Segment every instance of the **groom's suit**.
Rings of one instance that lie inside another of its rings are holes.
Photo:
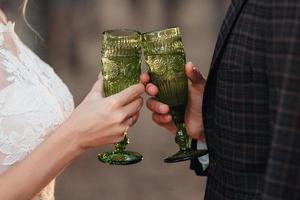
[[[210,200],[300,200],[300,194],[300,0],[232,0],[221,29],[206,86],[203,103],[203,115],[206,139],[209,151],[210,163],[208,170],[204,173],[197,159],[192,161],[191,168],[195,170],[198,175],[207,174],[208,178],[205,199]],[[194,149],[196,141],[192,141]]]

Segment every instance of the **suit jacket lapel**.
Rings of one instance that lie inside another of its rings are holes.
[[[226,16],[222,25],[216,45],[210,69],[209,75],[208,75],[204,93],[203,100],[203,113],[204,125],[207,127],[211,127],[214,125],[207,125],[211,123],[213,124],[214,123],[213,116],[213,112],[212,108],[214,108],[215,82],[216,77],[214,72],[217,67],[219,64],[218,63],[222,57],[223,51],[224,53],[224,48],[226,47],[227,41],[236,21],[243,7],[243,6],[247,0],[232,0],[230,7],[228,9]],[[207,136],[207,141],[209,138],[209,129],[206,130]]]
[[[211,70],[215,66],[219,59],[222,55],[223,50],[226,45],[227,41],[228,38],[241,11],[243,7],[243,6],[247,0],[232,0],[232,1],[229,8],[228,9],[226,16],[222,25],[218,39],[216,45],[214,55],[212,61]]]

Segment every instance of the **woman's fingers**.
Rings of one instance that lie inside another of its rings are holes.
[[[132,126],[138,121],[139,117],[139,112],[137,113],[132,117],[132,122],[131,120],[132,124],[129,125]]]
[[[128,127],[132,127],[137,121],[139,117],[139,112],[137,113],[133,116],[129,118],[124,121],[124,125]]]
[[[123,107],[120,111],[120,114],[121,112],[125,120],[129,119],[127,118],[132,118],[132,116],[136,115],[140,110],[142,107],[143,103],[143,99],[141,97],[137,99]]]
[[[115,99],[115,101],[119,106],[123,106],[128,104],[138,98],[144,93],[145,89],[144,85],[140,83],[132,86],[116,94],[111,96],[111,98]]]
[[[151,99],[148,99],[146,104],[149,109],[153,112],[161,114],[167,114],[169,111],[169,106],[160,102],[153,98],[149,98]]]

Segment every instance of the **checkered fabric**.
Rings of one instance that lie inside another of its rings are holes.
[[[198,175],[207,174],[208,178],[205,199],[210,200],[300,200],[300,0],[232,0],[220,32],[207,82],[203,103],[203,112],[205,132],[210,156],[210,164],[208,171],[204,173],[196,158],[192,161],[191,168],[195,170]],[[195,148],[196,140],[192,142]]]

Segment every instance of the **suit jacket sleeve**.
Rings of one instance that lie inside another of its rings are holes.
[[[300,199],[300,5],[295,1],[291,1],[290,4],[280,4],[284,6],[273,7],[273,15],[270,21],[270,25],[267,39],[269,49],[267,53],[268,61],[267,71],[269,88],[270,124],[270,128],[272,135],[272,140],[270,143],[270,153],[266,171],[262,196],[262,200],[292,200]]]

